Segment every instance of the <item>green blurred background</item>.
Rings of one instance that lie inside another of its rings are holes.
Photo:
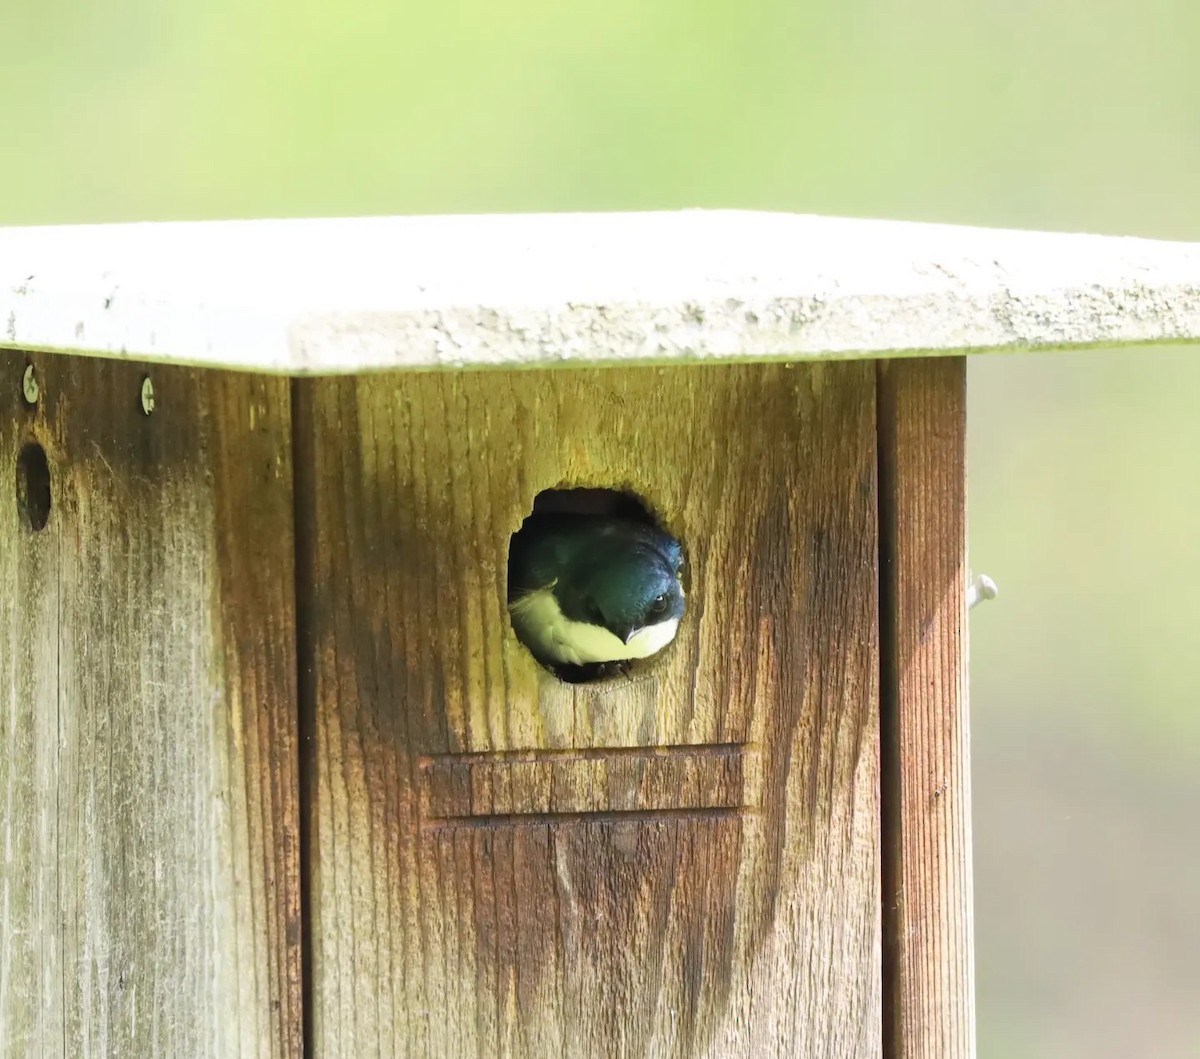
[[[741,3],[446,0],[440,3],[117,0],[4,4],[0,17],[0,224],[270,216],[726,206],[1200,239],[1200,5],[1194,0],[819,0],[745,0]],[[999,581],[1003,597],[971,615],[980,1053],[981,1057],[1200,1057],[1200,778],[1200,713],[1192,664],[1199,659],[1200,559],[1197,550],[1200,348],[978,358],[970,366],[971,543],[974,565]]]

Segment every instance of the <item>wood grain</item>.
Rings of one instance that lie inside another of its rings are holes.
[[[882,708],[884,781],[885,1054],[890,1059],[964,1059],[975,1056],[972,913],[969,744],[966,677],[965,359],[895,361],[879,367],[881,537],[882,547]]]
[[[530,752],[439,756],[422,761],[420,783],[427,795],[423,809],[427,821],[522,814],[540,815],[591,812],[643,812],[744,807],[746,768],[757,769],[757,751],[740,744],[706,747],[685,744],[679,747],[611,750]]]
[[[305,724],[312,735],[305,810],[311,872],[313,1054],[433,1057],[877,1057],[881,1036],[874,367],[844,364],[377,376],[297,383],[295,416],[313,472],[298,501]],[[692,575],[688,614],[675,645],[643,669],[604,684],[564,685],[539,667],[515,639],[505,611],[506,546],[540,490],[570,485],[634,490],[685,543]]]
[[[269,1057],[301,1055],[299,871],[290,437],[286,381],[154,368],[157,409],[147,417],[138,403],[143,372],[137,365],[5,352],[0,359],[0,657],[0,1057]],[[44,530],[35,533],[22,518],[13,487],[19,450],[32,440],[44,447],[51,471],[52,509]],[[20,379],[27,360],[36,366],[42,397],[34,410],[22,402]]]

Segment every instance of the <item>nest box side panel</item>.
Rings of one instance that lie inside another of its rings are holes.
[[[966,677],[967,622],[965,358],[899,360],[879,365],[881,541],[884,564],[881,577],[882,701],[884,788],[884,832],[885,1032],[889,1054],[897,1059],[971,1059],[975,1055],[968,703]]]
[[[298,497],[304,652],[313,676],[301,704],[312,737],[305,811],[311,861],[314,1055],[587,1057],[877,1057],[881,1045],[877,684],[875,373],[871,364],[834,364],[431,374],[301,382],[296,389],[298,460],[311,461],[312,479]],[[691,573],[687,615],[674,645],[630,675],[600,684],[566,685],[539,667],[513,634],[506,612],[507,544],[542,490],[574,486],[618,488],[636,493],[684,544]]]
[[[132,364],[0,352],[0,707],[0,836],[0,1057],[300,1056],[301,986],[290,420],[287,381],[166,368],[143,370]]]

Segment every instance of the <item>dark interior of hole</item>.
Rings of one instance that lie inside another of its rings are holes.
[[[16,487],[18,508],[25,523],[36,532],[44,529],[48,521],[51,504],[51,489],[50,470],[45,452],[41,445],[30,441],[22,449],[18,457]]]
[[[663,528],[643,502],[631,494],[617,490],[601,488],[544,489],[535,498],[531,514],[522,525],[527,525],[530,518],[550,514],[568,514],[589,515],[601,518],[623,518],[659,528]],[[627,677],[639,666],[654,659],[630,662],[594,663],[579,665],[562,664],[548,667],[558,678],[568,683],[590,683],[617,677]]]
[[[532,514],[561,513],[586,514],[604,517],[619,517],[656,525],[656,521],[642,502],[632,495],[611,489],[591,488],[546,489],[535,497]]]

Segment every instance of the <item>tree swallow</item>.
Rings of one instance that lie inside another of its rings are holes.
[[[509,559],[508,608],[516,634],[540,662],[556,670],[561,666],[600,666],[650,657],[673,641],[685,608],[685,594],[680,578],[683,560],[681,543],[652,525],[628,518],[562,513],[531,514],[511,540]]]

